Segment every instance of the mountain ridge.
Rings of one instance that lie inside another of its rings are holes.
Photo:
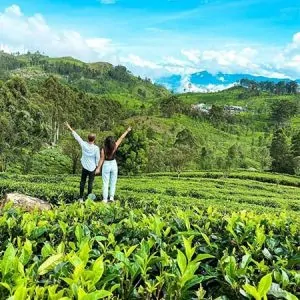
[[[257,82],[270,81],[274,83],[277,83],[281,81],[287,82],[293,80],[289,78],[282,78],[270,77],[240,73],[228,74],[220,72],[213,74],[206,71],[202,71],[187,75],[175,75],[167,76],[159,78],[156,82],[159,84],[164,86],[173,91],[181,93],[184,92],[211,92],[223,90],[231,87],[239,83],[240,79],[245,79],[252,80]],[[299,85],[300,79],[295,80]]]

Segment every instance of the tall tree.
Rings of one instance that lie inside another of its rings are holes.
[[[272,142],[270,148],[270,154],[272,158],[272,171],[276,172],[289,173],[293,173],[293,159],[290,150],[287,138],[283,130],[284,129],[278,129],[274,132]]]
[[[148,161],[147,153],[148,149],[148,141],[145,136],[145,133],[141,131],[132,131],[127,137],[121,145],[117,153],[117,159],[119,163],[120,174],[136,174],[140,173],[144,171],[147,165]],[[119,136],[121,131],[119,130],[116,136]]]
[[[298,111],[298,105],[294,101],[286,100],[281,100],[281,101],[274,103],[271,108],[271,115],[270,120],[271,118],[272,123],[278,126],[283,126],[287,125],[292,117],[296,115]]]
[[[293,156],[295,157],[300,156],[300,131],[299,131],[293,135],[291,141],[291,151]]]
[[[196,147],[196,143],[195,138],[192,133],[189,129],[185,128],[177,134],[176,139],[174,145],[174,146],[178,146],[182,145],[183,146],[187,146],[189,147],[191,151]]]
[[[171,117],[175,114],[184,112],[187,108],[187,107],[182,100],[180,100],[177,96],[173,95],[164,99],[160,102],[160,109],[164,117]]]

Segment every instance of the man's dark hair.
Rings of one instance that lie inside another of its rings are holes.
[[[92,133],[88,135],[88,141],[90,142],[94,142],[96,138],[96,135]]]

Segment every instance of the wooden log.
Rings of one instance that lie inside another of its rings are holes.
[[[5,197],[1,202],[0,208],[1,208],[7,203],[11,201],[11,203],[12,201],[14,206],[19,207],[25,210],[26,211],[31,211],[35,209],[42,210],[49,210],[52,208],[50,204],[46,201],[33,197],[22,194],[16,193],[10,193],[5,195]]]

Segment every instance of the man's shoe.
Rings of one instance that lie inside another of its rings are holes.
[[[78,201],[79,203],[83,203],[84,202],[83,198],[79,198]]]
[[[106,204],[107,203],[109,202],[106,200],[101,201]]]

